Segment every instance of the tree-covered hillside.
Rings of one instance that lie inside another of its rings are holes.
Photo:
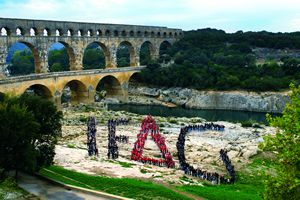
[[[225,33],[224,31],[212,29],[201,29],[201,30],[185,32],[184,37],[172,46],[167,53],[172,57],[175,63],[163,68],[155,62],[142,72],[142,77],[146,83],[160,86],[175,87],[189,87],[199,89],[211,89],[222,90],[241,89],[261,91],[287,89],[290,82],[299,83],[300,79],[300,59],[294,57],[282,56],[279,62],[275,60],[269,60],[261,64],[257,64],[256,56],[252,50],[258,47],[265,48],[294,49],[300,49],[300,33],[283,33],[255,32],[238,32],[231,34]]]

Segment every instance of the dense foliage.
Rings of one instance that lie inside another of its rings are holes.
[[[282,57],[281,62],[269,61],[262,64],[257,64],[255,56],[251,49],[256,47],[275,48],[300,48],[299,42],[293,43],[295,41],[300,39],[300,34],[294,33],[286,34],[262,32],[255,33],[249,32],[246,33],[238,32],[234,34],[227,34],[223,31],[211,29],[202,29],[204,30],[190,31],[186,32],[183,38],[176,43],[164,53],[172,57],[175,63],[163,68],[155,62],[142,72],[142,77],[146,83],[162,86],[173,87],[190,87],[198,89],[215,89],[219,90],[236,89],[242,89],[262,91],[267,90],[277,90],[287,88],[290,82],[300,83],[300,59],[289,57]]]
[[[269,175],[265,182],[266,186],[266,191],[264,194],[264,199],[288,199],[293,200],[300,199],[300,86],[296,87],[292,85],[291,87],[292,91],[291,96],[290,94],[291,103],[287,105],[283,113],[283,116],[274,118],[268,117],[271,125],[276,127],[279,129],[275,136],[269,135],[264,138],[264,143],[260,144],[260,147],[264,150],[271,151],[275,152],[277,156],[275,161],[276,165],[276,174],[269,174]]]
[[[105,58],[104,53],[102,49],[98,44],[94,43],[93,43],[89,45],[84,52],[83,61],[83,68],[86,69],[98,69],[105,68]]]
[[[23,95],[24,96],[11,98],[7,97],[3,98],[0,104],[0,121],[1,119],[0,128],[0,169],[3,169],[2,173],[14,169],[17,171],[21,170],[30,171],[38,170],[40,167],[52,164],[55,152],[54,151],[55,144],[57,143],[57,137],[60,133],[61,129],[61,125],[62,113],[56,110],[56,108],[53,103],[43,99],[37,96]]]
[[[48,58],[49,70],[52,72],[65,71],[69,71],[70,66],[69,61],[69,57],[66,48],[61,48],[63,49],[57,49],[49,51]]]
[[[8,66],[8,70],[9,70],[11,75],[23,75],[33,73],[35,72],[34,63],[34,58],[32,52],[28,49],[26,49],[22,51],[16,51],[13,55],[11,62],[12,63]]]

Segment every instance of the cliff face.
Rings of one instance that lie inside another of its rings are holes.
[[[163,102],[171,103],[188,108],[205,109],[215,109],[236,110],[280,113],[282,112],[287,102],[289,101],[288,92],[263,92],[259,93],[242,91],[200,91],[192,89],[174,88],[163,89],[142,87],[136,88],[130,88],[129,92],[132,95],[141,97],[142,96],[149,98],[156,99],[153,101],[146,101],[142,102],[141,98],[137,98],[139,102],[135,103],[149,104],[149,102],[157,102],[157,100]],[[134,99],[135,98],[131,99],[131,103],[134,103]]]

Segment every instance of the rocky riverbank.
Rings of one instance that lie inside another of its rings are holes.
[[[199,91],[194,89],[180,88],[156,88],[142,87],[129,87],[129,103],[133,104],[154,105],[181,106],[185,108],[204,109],[213,109],[236,110],[247,111],[262,112],[281,113],[289,99],[288,95],[289,91],[283,92],[264,92],[256,93],[258,92],[236,91]]]

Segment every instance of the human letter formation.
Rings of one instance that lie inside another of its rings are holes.
[[[223,162],[225,165],[227,171],[230,178],[225,178],[224,175],[219,175],[218,173],[214,172],[210,172],[204,171],[198,168],[196,169],[188,163],[187,164],[184,151],[185,145],[185,138],[187,134],[188,133],[193,130],[192,126],[188,126],[181,128],[180,132],[176,146],[177,146],[178,156],[180,166],[184,173],[191,176],[198,177],[211,182],[214,184],[225,184],[234,183],[236,178],[235,175],[234,167],[231,163],[226,150],[221,149],[220,153],[220,157]]]
[[[121,135],[116,136],[116,126],[121,125],[128,125],[130,120],[121,118],[122,119],[112,119],[108,120],[108,151],[107,155],[109,160],[110,158],[114,159],[118,158],[118,154],[119,155],[117,142],[126,143],[128,143],[129,139],[129,136]]]
[[[96,125],[96,121],[95,117],[89,117],[89,118],[87,122],[87,139],[88,155],[91,156],[95,155],[98,156],[98,151],[96,143],[96,130],[97,132]]]
[[[131,159],[137,161],[139,161],[143,163],[152,164],[158,166],[166,166],[169,168],[174,168],[175,166],[175,162],[174,162],[170,152],[168,150],[165,143],[165,139],[160,135],[159,130],[154,120],[151,115],[149,115],[142,121],[140,133],[137,134],[137,140],[134,144],[134,147],[131,153]],[[142,156],[145,143],[146,140],[149,133],[150,133],[152,138],[157,145],[161,153],[161,155],[163,159],[157,159],[145,157]]]

